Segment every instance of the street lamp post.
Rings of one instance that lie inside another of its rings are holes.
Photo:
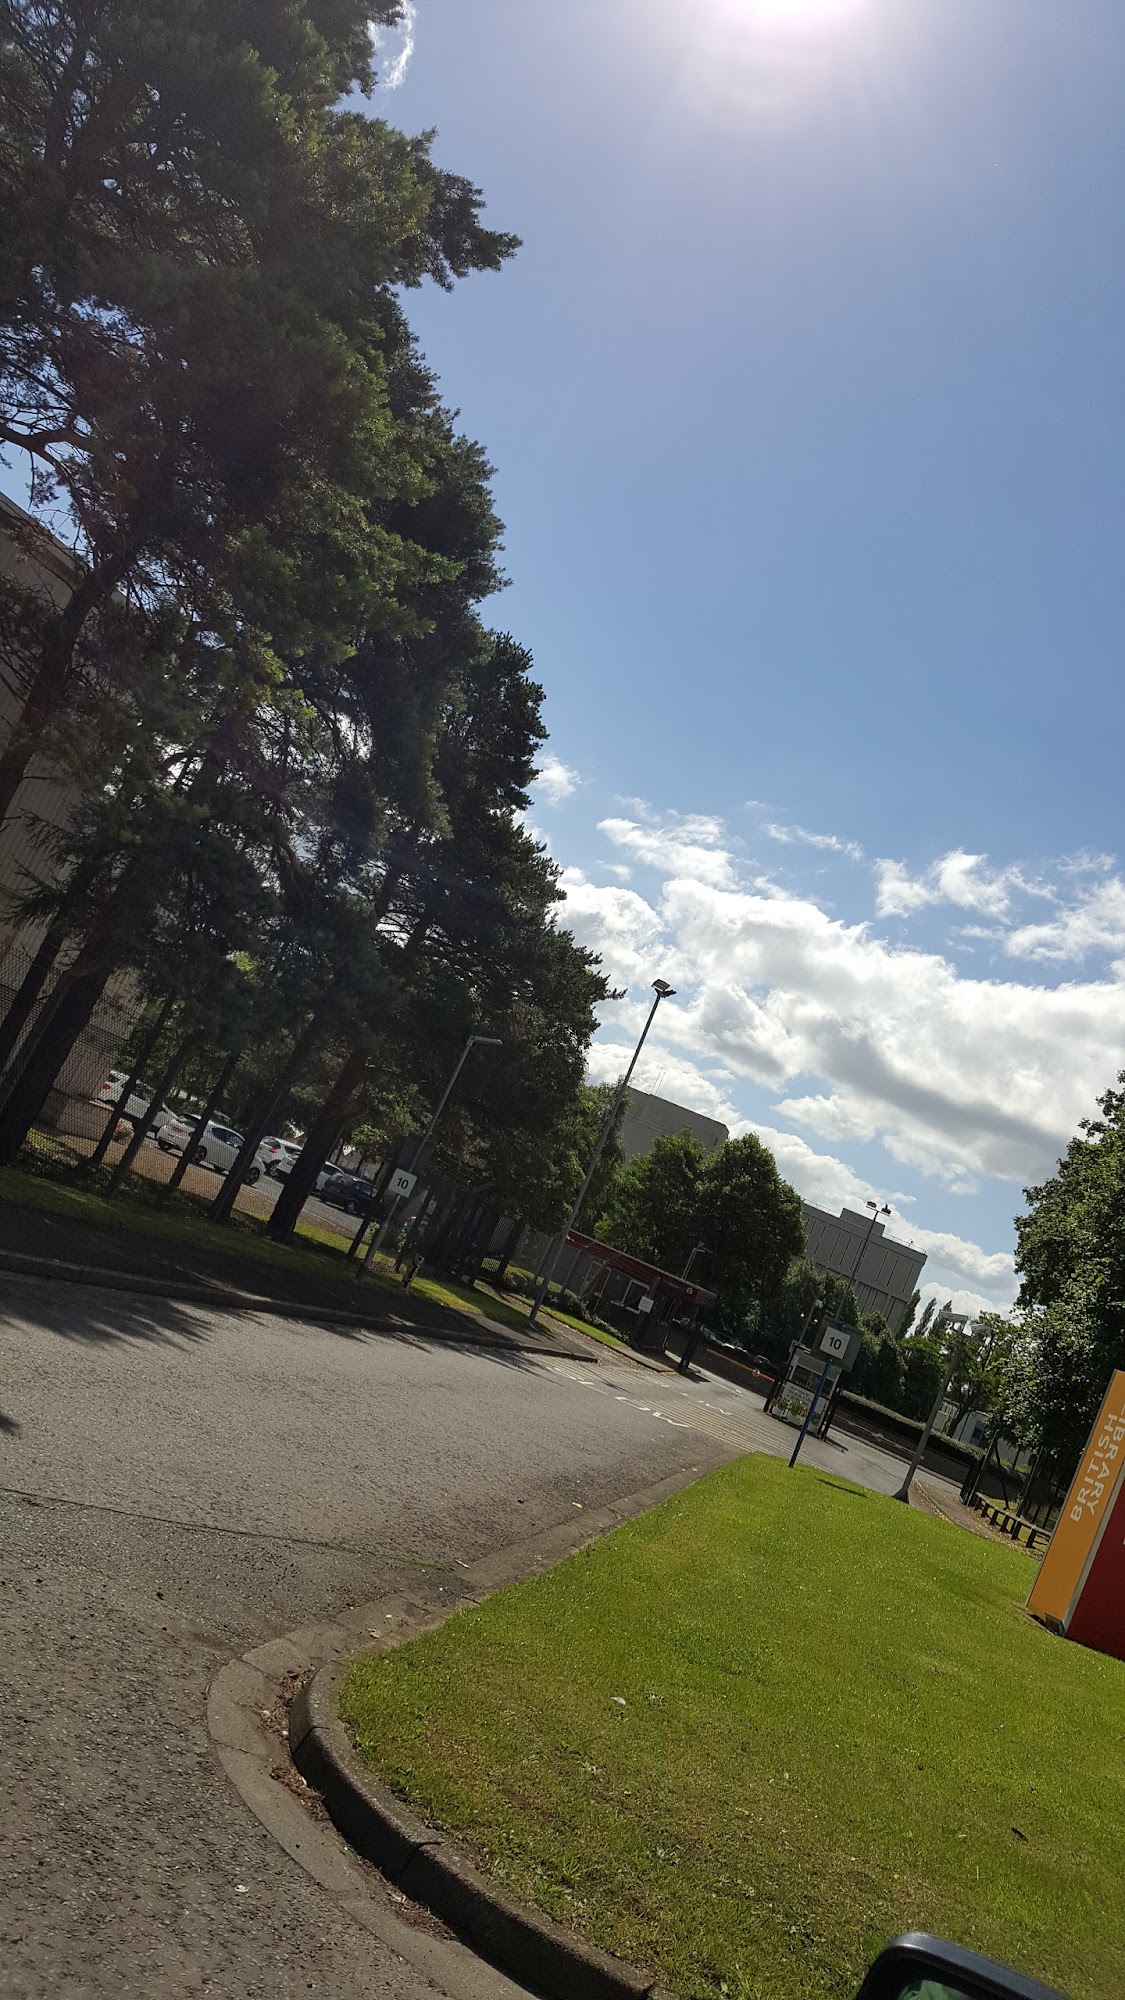
[[[470,1052],[475,1045],[502,1046],[501,1038],[471,1035],[465,1045],[417,1147],[414,1154],[414,1165],[421,1161]],[[356,1275],[359,1280],[381,1247],[404,1197],[396,1196],[378,1231],[370,1243]]]
[[[674,995],[674,990],[665,980],[657,979],[652,984],[655,998],[628,1067],[618,1086],[602,1127],[584,1179],[559,1239],[554,1242],[545,1264],[537,1287],[528,1322],[534,1324],[547,1293],[550,1281],[562,1244],[575,1224],[614,1125],[625,1092],[661,1001]]]
[[[692,1267],[697,1256],[705,1252],[707,1245],[700,1243],[694,1246],[689,1255],[681,1276],[685,1280],[689,1277]]]
[[[855,1283],[858,1279],[864,1257],[880,1215],[883,1214],[888,1216],[892,1213],[890,1205],[885,1203],[881,1206],[875,1201],[869,1198],[864,1204],[874,1211],[855,1263],[849,1282]]]
[[[965,1339],[965,1328],[972,1323],[964,1316],[947,1316],[955,1328],[951,1345],[948,1366],[902,1483],[893,1497],[909,1505],[911,1485],[920,1465],[947,1394],[960,1359]]]

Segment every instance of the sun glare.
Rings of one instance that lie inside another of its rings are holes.
[[[774,34],[808,35],[840,27],[859,16],[865,9],[866,0],[722,0],[723,10],[762,31]]]

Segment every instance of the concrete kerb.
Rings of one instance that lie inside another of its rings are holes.
[[[332,1819],[351,1845],[410,1897],[426,1906],[492,1962],[554,2000],[639,2000],[650,1991],[654,1982],[640,1971],[592,1947],[540,1913],[523,1906],[482,1875],[455,1845],[444,1839],[365,1772],[354,1755],[338,1715],[339,1686],[345,1661],[320,1671],[297,1695],[290,1713],[289,1750],[304,1778],[319,1792]]]
[[[463,1852],[416,1816],[368,1773],[351,1746],[338,1712],[339,1682],[352,1655],[399,1645],[498,1589],[553,1566],[602,1534],[642,1514],[739,1454],[710,1443],[692,1466],[648,1488],[461,1568],[413,1577],[408,1592],[345,1612],[336,1623],[298,1630],[252,1650],[219,1671],[209,1689],[207,1720],[216,1753],[247,1805],[293,1858],[358,1921],[457,2000],[516,2000],[528,1987],[551,2000],[668,2000],[649,1975],[600,1951],[549,1918],[516,1902],[477,1869]],[[436,1935],[400,1914],[409,1902],[420,1905],[456,1935]],[[289,1714],[287,1754],[272,1724],[285,1688],[295,1688]],[[308,1801],[319,1796],[333,1824],[328,1827],[310,1813]]]

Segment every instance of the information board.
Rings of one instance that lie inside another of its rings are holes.
[[[1119,1658],[1125,1658],[1125,1370],[1114,1375],[1060,1515],[1027,1606],[1031,1613],[1073,1639]]]

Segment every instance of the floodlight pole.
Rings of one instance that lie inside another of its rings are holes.
[[[550,1279],[562,1247],[575,1224],[614,1126],[620,1106],[661,1000],[674,996],[674,990],[664,979],[653,981],[654,1001],[628,1067],[618,1086],[602,1127],[582,1185],[559,1238],[554,1240],[542,1271],[528,1319],[528,1325],[535,1324],[548,1290]]]
[[[963,1324],[954,1336],[948,1366],[902,1484],[893,1497],[909,1505],[911,1484],[917,1472],[946,1397],[959,1361],[964,1338]]]
[[[475,1045],[502,1046],[501,1038],[472,1035],[468,1039],[414,1152],[414,1163],[420,1163],[471,1050]],[[402,1201],[408,1197],[396,1196],[383,1221],[372,1240],[356,1273],[357,1281],[361,1279],[385,1239]]]

